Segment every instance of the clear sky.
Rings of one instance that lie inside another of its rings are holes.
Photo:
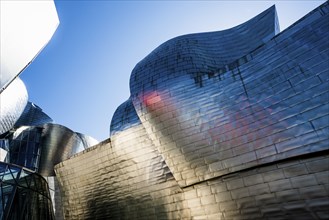
[[[66,126],[75,131],[87,134],[101,141],[109,137],[109,127],[113,114],[117,107],[129,97],[129,79],[132,70],[137,63],[162,43],[172,38],[183,34],[223,30],[235,26],[244,22],[275,4],[278,14],[281,31],[289,26],[315,8],[325,2],[324,0],[314,1],[208,1],[93,1],[64,1],[55,1],[60,24],[51,41],[33,62],[21,75],[29,94],[29,100],[37,104],[57,123]]]

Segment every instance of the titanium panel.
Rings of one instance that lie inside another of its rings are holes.
[[[329,198],[329,134],[328,116],[329,74],[328,60],[329,43],[326,37],[329,32],[329,3],[326,2],[289,28],[271,39],[267,38],[255,48],[225,66],[214,54],[223,52],[207,52],[201,48],[197,50],[190,45],[199,42],[190,39],[206,36],[205,43],[212,34],[188,35],[168,41],[153,52],[136,67],[130,79],[132,97],[118,108],[111,123],[111,138],[75,155],[55,166],[55,172],[60,184],[63,201],[65,219],[220,219],[227,220],[236,219],[275,220],[296,219],[328,219]],[[255,20],[267,28],[266,18],[272,19],[275,13],[272,8]],[[216,69],[207,72],[201,70],[217,63]],[[248,37],[262,39],[259,35],[261,28]],[[180,60],[184,51],[189,55]],[[131,99],[137,115],[131,106]],[[234,56],[241,52],[231,52]],[[215,51],[215,45],[210,43]]]
[[[28,98],[28,94],[25,86],[23,82],[18,78],[17,78],[7,88],[7,89],[3,91],[0,95],[0,135],[3,134],[12,128],[23,112],[24,109],[27,103]]]
[[[59,23],[55,6],[53,1],[0,1],[1,7],[0,6],[1,12],[1,31],[0,36],[1,40],[0,53],[1,72],[0,79],[0,95],[5,88],[26,66],[30,64],[30,63],[49,41],[54,33]]]
[[[75,133],[78,135],[82,142],[84,149],[86,149],[93,146],[98,144],[100,142],[98,141],[94,138],[90,136],[83,134],[79,133]],[[78,153],[77,151],[76,153]]]
[[[141,219],[221,219],[225,220],[238,219],[253,219],[257,220],[284,219],[298,220],[303,219],[326,219],[329,206],[328,199],[329,193],[328,172],[329,158],[328,151],[320,154],[310,154],[304,157],[292,158],[252,169],[239,171],[235,173],[219,177],[182,188],[180,187],[153,144],[147,137],[145,130],[141,125],[137,125],[113,136],[109,139],[55,166],[56,176],[59,181],[61,189],[64,213],[64,219],[76,220],[89,219]]]
[[[130,98],[128,100],[123,103],[118,107],[113,115],[110,125],[110,137],[117,133],[130,128],[131,127],[141,124],[141,123],[138,117],[135,109]]]
[[[54,165],[59,163],[69,158],[75,154],[84,150],[83,142],[79,136],[73,131],[61,125],[53,124],[44,124],[43,127],[43,132],[41,142],[42,150],[41,148],[42,155],[40,159],[40,164],[38,172],[43,176],[55,176],[54,169]]]
[[[47,114],[43,112],[41,108],[35,104],[30,102],[28,102],[22,114],[15,124],[14,127],[17,128],[21,126],[35,126],[53,122],[53,121]]]
[[[283,32],[274,36],[277,30],[276,26],[277,20],[274,6],[244,24],[224,31],[185,35],[170,40],[161,45],[135,66],[130,79],[131,99],[142,124],[169,167],[175,178],[182,187],[237,171],[290,157],[328,149],[328,95],[329,91],[328,72],[328,60],[329,42],[326,36],[329,32],[329,15],[325,5],[309,14]]]
[[[9,162],[24,167],[37,172],[44,176],[54,176],[54,172],[53,169],[54,165],[73,156],[73,155],[86,149],[94,145],[98,144],[98,141],[89,136],[77,133],[61,125],[53,124],[52,123],[35,126],[21,126],[13,130],[5,135],[3,140],[8,142]]]

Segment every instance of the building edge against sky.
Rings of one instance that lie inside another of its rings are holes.
[[[111,123],[111,137],[99,144],[91,137],[75,132],[64,126],[53,123],[52,119],[36,105],[28,101],[25,85],[16,77],[41,49],[31,49],[31,56],[19,63],[20,67],[11,73],[1,72],[10,76],[1,89],[1,105],[15,110],[1,111],[0,137],[1,157],[1,219],[23,219],[27,216],[38,219],[89,219],[100,218],[123,219],[187,219],[196,218],[219,219],[245,218],[262,219],[328,219],[328,129],[328,60],[329,42],[325,37],[329,31],[328,22],[329,6],[326,2],[284,31],[279,34],[275,7],[272,7],[245,23],[224,31],[185,35],[170,40],[162,44],[136,65],[130,79],[131,97],[116,110]],[[11,86],[15,83],[23,89],[9,102],[4,95],[12,92]],[[44,16],[55,16],[51,27],[57,28],[53,2],[39,2],[52,7],[52,13],[42,10]],[[18,52],[13,49],[10,53],[13,57]],[[14,8],[23,7],[14,2]],[[40,46],[47,42],[39,39]],[[32,30],[45,30],[41,27]]]
[[[54,165],[89,147],[98,143],[94,138],[73,131],[63,126],[53,123],[53,120],[36,105],[28,101],[28,93],[23,82],[18,76],[32,61],[46,45],[55,31],[59,23],[55,6],[53,1],[24,2],[20,1],[1,1],[1,62],[0,85],[0,146],[1,150],[0,173],[0,219],[55,219],[54,210],[58,209],[57,196],[58,189],[54,175]],[[49,182],[53,188],[47,187]]]
[[[329,206],[328,200],[329,192],[328,119],[329,69],[328,65],[329,43],[326,37],[329,31],[329,5],[327,1],[281,33],[276,32],[275,7],[271,8],[242,25],[226,31],[185,35],[170,40],[161,45],[140,62],[133,71],[130,82],[131,97],[117,108],[111,123],[110,138],[56,165],[55,169],[62,191],[64,215],[67,219],[86,219],[99,218],[122,219],[302,219],[327,219]],[[254,45],[244,45],[234,41],[238,34],[253,36]],[[239,55],[232,45],[242,46],[243,54]],[[253,33],[252,25],[265,29]]]

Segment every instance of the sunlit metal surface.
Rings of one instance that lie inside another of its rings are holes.
[[[0,138],[0,156],[6,159],[6,162],[24,167],[37,172],[47,178],[52,187],[50,196],[52,201],[56,218],[62,219],[62,206],[61,199],[57,182],[54,178],[54,165],[73,156],[73,155],[86,149],[93,145],[97,145],[98,141],[89,136],[74,132],[71,130],[63,126],[54,124],[41,124],[43,125],[31,126],[21,126],[12,130],[4,135],[2,140]],[[40,116],[47,121],[49,117],[42,112],[41,109],[31,106],[30,106],[33,110],[26,111],[26,119],[21,121],[25,123],[31,122],[38,124],[45,120],[40,120]],[[2,149],[3,147],[6,151]]]
[[[68,128],[61,125],[55,124],[46,124],[43,126],[42,143],[42,156],[40,160],[39,171],[37,172],[44,176],[54,176],[54,165],[69,158],[73,155],[84,150],[85,149],[83,145],[82,141],[76,133]]]
[[[0,220],[13,220],[36,219],[53,220],[54,218],[48,185],[44,178],[37,174],[27,169],[14,165],[0,162]]]
[[[3,91],[0,95],[0,135],[10,130],[19,118],[23,112],[24,109],[27,103],[28,96],[26,88],[23,82],[18,78],[17,78],[7,88],[7,89]]]
[[[59,23],[55,6],[53,1],[0,1],[1,17],[1,33],[0,31],[1,44],[0,48],[1,52],[0,61],[1,65],[0,78],[0,93],[34,58],[43,48],[48,42],[54,33]]]
[[[225,31],[187,35],[172,39],[161,45],[139,63],[132,72],[130,85],[133,104],[142,124],[164,158],[180,185],[185,186],[233,172],[290,157],[328,149],[326,142],[328,135],[322,128],[326,127],[328,116],[328,82],[325,77],[328,42],[322,33],[329,33],[326,17],[314,15],[302,20],[300,25],[294,26],[275,36],[277,28],[276,8],[272,7],[244,24]],[[318,53],[318,57],[309,60]],[[316,24],[312,19],[319,19]]]
[[[193,186],[181,188],[173,177],[165,162],[148,137],[142,125],[137,125],[116,134],[111,138],[88,150],[80,153],[70,159],[59,164],[55,167],[56,175],[59,180],[63,199],[64,218],[72,220],[79,219],[224,219],[283,219],[324,219],[329,206],[327,199],[329,195],[325,189],[328,185],[328,172],[329,156],[327,152],[302,158],[296,158],[252,169],[241,171],[214,179],[198,183]]]
[[[4,138],[8,143],[9,158],[8,162],[22,166],[39,173],[44,176],[54,176],[54,170],[53,172],[54,165],[73,156],[73,155],[86,149],[98,143],[98,141],[89,136],[74,132],[66,127],[58,124],[47,123],[42,125],[34,126],[22,126],[9,132]]]
[[[5,162],[5,159],[7,155],[8,151],[2,148],[0,148],[0,162]]]
[[[99,143],[99,141],[92,137],[91,136],[80,133],[77,133],[76,131],[77,136],[78,135],[82,142],[84,149],[86,149],[95,145]]]
[[[110,126],[110,136],[111,136],[119,132],[127,129],[136,125],[142,124],[141,123],[134,107],[130,98],[128,100],[120,105],[116,110],[112,118],[112,120]]]
[[[111,123],[111,138],[56,165],[55,169],[62,191],[65,219],[81,219],[260,219],[328,219],[329,128],[328,121],[329,70],[328,61],[329,43],[326,36],[329,32],[329,3],[326,2],[280,34],[274,36],[277,29],[274,7],[242,25],[224,32],[229,38],[221,38],[226,43],[218,43],[220,39],[213,41],[220,32],[182,36],[166,42],[139,63],[133,72],[130,82],[132,97],[118,108]]]
[[[30,102],[28,102],[22,114],[13,127],[28,126],[44,125],[43,124],[54,122],[53,121],[47,114],[43,112],[41,108],[35,104]]]

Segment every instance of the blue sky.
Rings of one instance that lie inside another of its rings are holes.
[[[109,127],[113,114],[117,107],[129,97],[129,80],[131,71],[137,63],[163,42],[180,35],[191,33],[222,30],[235,26],[244,22],[275,4],[278,13],[281,31],[289,26],[325,1],[93,1],[55,1],[60,23],[58,28],[50,42],[33,62],[21,75],[29,93],[29,100],[37,104],[57,123],[68,127],[75,131],[90,135],[100,141],[109,137]]]

